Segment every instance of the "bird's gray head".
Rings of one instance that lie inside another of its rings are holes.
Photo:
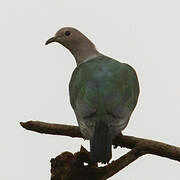
[[[61,44],[65,47],[70,50],[70,51],[74,56],[78,65],[85,61],[90,59],[91,58],[98,56],[100,53],[96,50],[95,46],[86,36],[76,29],[71,27],[65,27],[57,31],[57,32],[54,37],[53,37],[46,41],[46,45],[53,42],[57,42]]]

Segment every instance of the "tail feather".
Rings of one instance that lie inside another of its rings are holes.
[[[111,133],[110,135],[109,129],[106,124],[102,123],[100,123],[96,125],[95,130],[93,136],[90,140],[90,149],[91,157],[93,161],[97,162],[108,163],[112,156],[112,152],[111,148],[112,142]]]

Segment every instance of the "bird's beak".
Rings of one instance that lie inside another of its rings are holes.
[[[46,45],[50,44],[48,43],[56,42],[56,37],[51,37],[53,38],[48,39],[45,44]]]

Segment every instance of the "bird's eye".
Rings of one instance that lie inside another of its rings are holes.
[[[70,36],[71,34],[71,32],[69,31],[65,31],[65,36]]]

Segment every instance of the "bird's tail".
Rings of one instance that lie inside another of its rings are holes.
[[[91,139],[90,140],[90,151],[91,157],[93,161],[97,162],[108,163],[112,156],[111,144],[112,146],[112,140],[110,132],[108,126],[104,123],[101,122],[96,124],[94,133]]]

